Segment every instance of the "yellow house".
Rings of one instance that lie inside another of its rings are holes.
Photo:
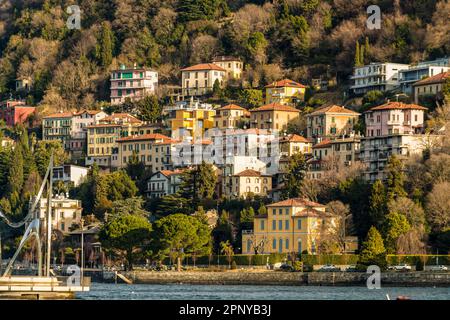
[[[187,106],[186,107],[171,111],[168,119],[172,133],[172,137],[177,139],[181,139],[184,137],[203,137],[204,132],[209,129],[214,127],[214,118],[216,111],[213,109],[205,108],[194,106],[191,107]]]
[[[348,135],[353,132],[354,126],[357,122],[360,115],[361,114],[344,107],[335,105],[322,107],[307,115],[307,138],[321,138]]]
[[[86,165],[92,165],[94,162],[103,167],[110,167],[112,159],[111,158],[117,146],[116,140],[122,137],[138,134],[139,132],[139,128],[143,123],[135,117],[125,113],[117,113],[102,119],[99,124],[87,126],[87,148]]]
[[[215,128],[224,129],[230,129],[237,128],[240,123],[248,120],[250,116],[250,112],[244,108],[234,104],[230,104],[216,109],[216,113],[214,117],[215,124]]]
[[[287,156],[289,157],[296,153],[311,154],[312,152],[312,142],[305,138],[301,136],[294,134],[289,134],[284,136],[279,139],[279,148],[282,156]]]
[[[286,130],[289,123],[298,119],[300,111],[297,109],[290,106],[284,105],[277,103],[272,103],[260,107],[255,109],[250,110],[251,116],[251,128],[266,129],[281,131]]]
[[[258,171],[250,169],[247,169],[229,177],[225,178],[230,188],[225,188],[224,192],[226,197],[241,198],[245,198],[251,194],[256,195],[263,196],[267,196],[272,187],[272,175],[264,174]]]
[[[306,86],[289,79],[282,79],[284,80],[277,81],[265,86],[266,92],[266,104],[274,103],[295,105],[299,102],[304,101]]]
[[[305,251],[309,253],[316,253],[321,240],[326,235],[338,232],[340,221],[340,217],[327,212],[325,205],[298,198],[294,198],[271,204],[267,206],[267,214],[254,217],[253,231],[244,231],[242,235],[242,254],[266,253],[301,253]]]
[[[419,99],[422,96],[428,96],[437,95],[441,93],[444,85],[450,75],[450,72],[444,72],[428,78],[426,78],[421,80],[413,84],[414,92],[414,100],[417,105],[420,102]]]
[[[202,63],[204,64],[199,64],[182,69],[181,68],[182,82],[182,90],[183,96],[195,96],[204,95],[208,93],[212,92],[214,84],[217,80],[221,87],[224,85],[224,81],[226,81],[226,74],[227,70],[213,63]]]
[[[167,136],[157,133],[155,134],[147,134],[134,136],[124,137],[117,140],[117,151],[113,156],[112,166],[116,168],[124,168],[133,157],[137,156],[138,160],[141,162],[153,172],[172,169],[171,155],[173,150],[172,147],[177,142]]]
[[[226,74],[225,77],[227,80],[234,79],[240,79],[242,76],[243,66],[243,62],[238,58],[230,56],[218,56],[218,57],[213,58],[212,63],[226,70]]]

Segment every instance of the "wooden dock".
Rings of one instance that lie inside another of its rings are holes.
[[[28,299],[35,300],[58,299],[73,299],[76,292],[85,292],[89,291],[90,283],[90,278],[85,277],[80,285],[67,285],[67,277],[53,277],[21,276],[8,276],[6,277],[0,277],[0,299]]]

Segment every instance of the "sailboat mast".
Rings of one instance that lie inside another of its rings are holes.
[[[51,250],[51,246],[52,224],[52,208],[51,203],[52,197],[52,193],[53,167],[53,152],[50,158],[48,182],[48,187],[47,210],[47,215],[46,219],[47,225],[47,242],[46,247],[47,251],[46,260],[46,264],[45,268],[46,276],[49,277],[50,275]]]

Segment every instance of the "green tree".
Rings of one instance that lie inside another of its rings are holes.
[[[188,199],[183,198],[178,194],[174,194],[170,195],[166,195],[158,199],[153,199],[150,204],[150,211],[157,217],[165,217],[165,216],[177,213],[182,213],[186,214],[192,211],[191,207],[188,203]]]
[[[248,209],[244,208],[240,213],[240,222],[242,223],[246,223],[253,222],[253,221],[255,214],[253,207],[249,207]]]
[[[158,99],[156,95],[149,95],[138,101],[137,105],[138,109],[139,118],[143,121],[146,121],[154,123],[155,122],[161,117],[162,109],[162,107],[158,100]]]
[[[141,161],[140,160],[138,155],[137,152],[133,151],[132,155],[130,156],[126,166],[125,170],[128,175],[134,181],[136,181],[140,179],[140,178],[143,174],[145,170],[145,164]]]
[[[388,253],[396,253],[396,244],[399,237],[404,234],[408,232],[411,228],[405,215],[403,215],[396,212],[391,212],[386,216],[386,220],[384,229],[386,246]]]
[[[204,251],[208,251],[210,244],[210,230],[208,226],[194,217],[181,214],[174,214],[156,221],[154,225],[153,237],[153,247],[159,257],[170,256],[173,260],[177,261],[177,270],[181,272],[181,262],[184,257]]]
[[[404,186],[405,177],[403,164],[399,158],[395,155],[392,155],[389,159],[385,169],[387,176],[387,197],[388,201],[395,199],[398,197],[403,197],[407,196]]]
[[[378,230],[373,226],[369,230],[365,241],[363,242],[361,252],[359,258],[359,263],[366,266],[373,265],[378,265],[381,269],[385,268],[386,264],[386,251],[382,237]]]
[[[370,217],[373,225],[374,225],[379,229],[384,223],[385,216],[387,211],[387,205],[386,192],[385,188],[383,184],[380,180],[376,180],[372,185],[371,192],[369,200],[370,206]]]
[[[180,193],[183,198],[191,200],[192,198],[193,209],[197,208],[199,201],[206,199],[211,199],[214,193],[215,188],[217,183],[217,176],[213,167],[211,164],[205,163],[203,160],[202,164],[198,165],[194,168],[184,172],[181,178],[182,181],[180,187],[181,192]]]
[[[358,40],[356,43],[355,54],[354,63],[355,67],[358,67],[362,65],[360,58],[361,60],[360,48],[360,44]]]
[[[241,104],[249,108],[254,108],[262,105],[263,103],[263,95],[261,90],[253,89],[244,89],[239,96],[240,105]]]
[[[52,151],[54,155],[54,167],[63,164],[68,160],[68,156],[65,152],[63,147],[60,141],[50,141],[45,140],[37,142],[34,152],[34,156],[37,167],[39,174],[43,177],[48,167]]]
[[[232,246],[228,240],[224,242],[222,242],[220,243],[221,249],[221,253],[227,256],[227,258],[229,265],[229,269],[231,269],[231,264],[233,260],[234,250]]]
[[[285,176],[284,183],[284,188],[282,192],[283,199],[294,198],[301,196],[301,183],[304,179],[306,175],[307,168],[307,164],[304,155],[301,153],[295,153],[290,157],[287,172]]]
[[[100,39],[97,41],[99,42],[96,48],[96,56],[102,67],[107,67],[111,64],[113,55],[114,43],[114,37],[112,29],[110,24],[107,20],[101,23]]]
[[[222,93],[221,86],[220,88],[220,83],[218,79],[217,78],[214,82],[213,87],[213,93],[214,97],[220,97]]]
[[[126,199],[113,201],[111,207],[111,213],[110,215],[113,219],[120,216],[128,214],[132,215],[141,216],[149,219],[150,213],[144,209],[143,210],[144,201],[142,197],[132,197]],[[109,220],[109,215],[108,218]]]
[[[133,270],[133,263],[144,254],[150,241],[151,231],[152,230],[151,225],[145,217],[135,215],[125,214],[107,222],[102,228],[99,235],[102,244],[106,249],[110,249],[116,251],[126,259],[126,270]]]

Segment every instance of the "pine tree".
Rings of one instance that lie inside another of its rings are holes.
[[[23,170],[23,163],[22,148],[20,144],[17,144],[14,149],[12,155],[13,160],[10,165],[9,168],[7,187],[7,192],[11,195],[15,193],[20,194],[23,186],[24,181]]]
[[[361,65],[364,65],[365,59],[365,47],[361,45],[360,48],[360,58],[359,60]]]
[[[285,182],[284,189],[282,193],[284,199],[299,197],[301,193],[301,183],[304,179],[306,174],[307,168],[306,161],[302,153],[296,153],[290,157],[289,165],[288,167],[288,171],[285,177]]]
[[[395,212],[390,212],[386,217],[384,229],[384,233],[386,242],[387,251],[392,254],[396,252],[396,243],[399,237],[404,234],[408,232],[411,228],[411,227],[406,216],[402,214]]]
[[[369,230],[367,236],[366,241],[363,242],[361,251],[359,259],[359,263],[366,266],[371,265],[378,265],[380,268],[384,268],[386,265],[386,250],[384,244],[383,239],[379,231],[373,226]]]

